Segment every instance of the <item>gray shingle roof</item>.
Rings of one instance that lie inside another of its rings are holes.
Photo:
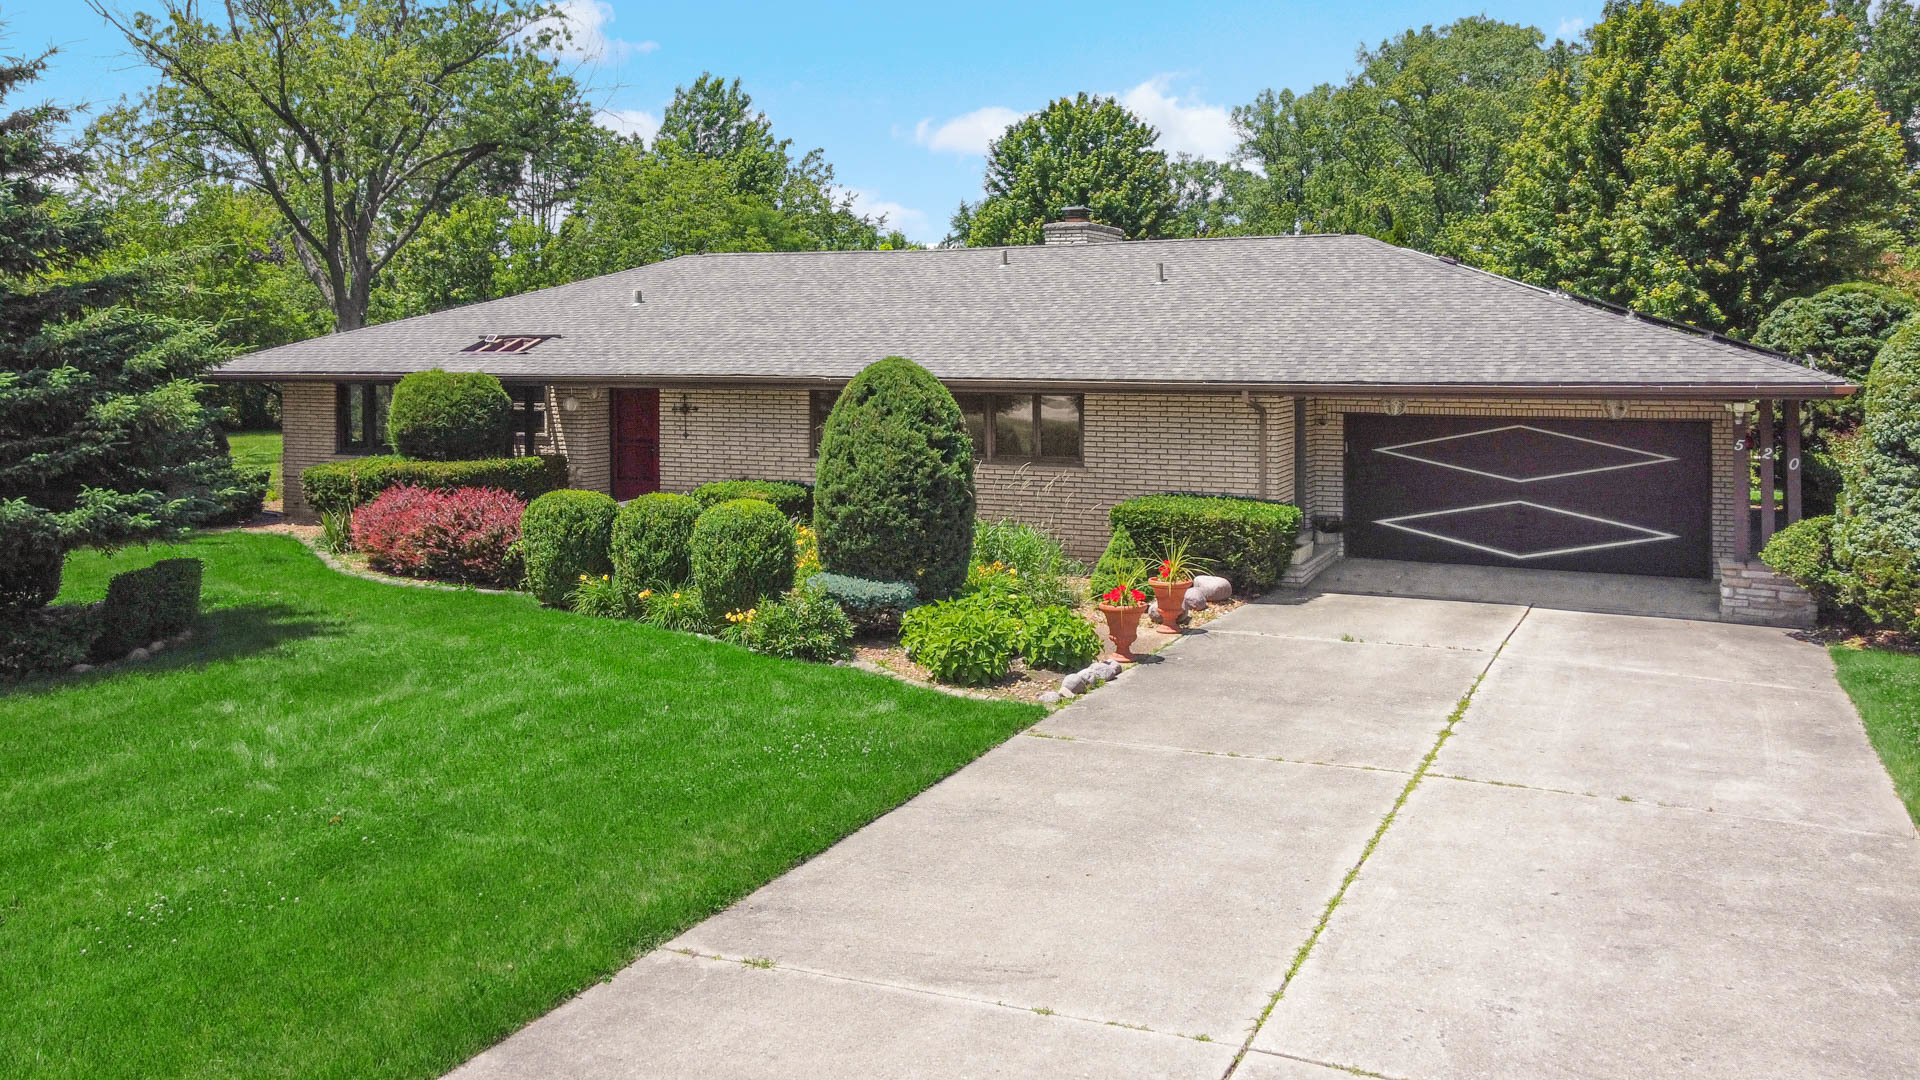
[[[1846,383],[1765,351],[1646,320],[1359,236],[1295,236],[922,251],[731,254],[683,257],[572,284],[246,354],[221,368],[221,377],[391,376],[435,366],[547,381],[606,378],[664,381],[708,379],[843,380],[883,355],[906,355],[954,383],[1111,385],[1205,384],[1235,388],[1502,387],[1663,387],[1706,392],[1843,393]],[[487,356],[460,352],[487,334],[560,334],[523,354]]]

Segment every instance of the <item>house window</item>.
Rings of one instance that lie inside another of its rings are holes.
[[[810,456],[818,457],[825,424],[841,392],[837,389],[831,390],[815,390],[809,392],[810,414]]]
[[[1030,462],[1079,463],[1082,458],[1083,398],[1078,395],[1054,395],[956,394],[979,460],[1011,463]]]
[[[392,383],[341,383],[336,389],[337,452],[344,454],[369,454],[382,452],[387,441],[387,416],[393,388]]]
[[[505,388],[512,399],[512,425],[515,454],[529,457],[537,452],[538,437],[546,431],[546,389],[545,385],[521,384],[507,384]]]

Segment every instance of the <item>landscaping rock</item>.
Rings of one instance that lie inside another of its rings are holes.
[[[1115,679],[1125,670],[1125,666],[1119,661],[1110,659],[1095,662],[1088,670],[1096,672],[1095,677],[1104,681]]]
[[[94,665],[82,662],[74,664],[69,670],[73,674],[84,674],[94,670]]]
[[[1188,611],[1197,611],[1202,610],[1209,606],[1209,600],[1200,593],[1198,589],[1192,589],[1186,593],[1183,602],[1184,609]]]
[[[1091,683],[1086,671],[1080,671],[1067,675],[1062,681],[1061,686],[1062,690],[1075,694],[1085,693]]]
[[[1198,594],[1208,603],[1225,601],[1231,598],[1233,591],[1232,583],[1227,578],[1211,575],[1196,575],[1193,586],[1189,593],[1189,598]]]
[[[168,646],[168,642],[163,639],[152,642],[147,647],[149,654],[156,654],[165,650]]]
[[[1062,699],[1061,694],[1054,692],[1044,692],[1039,697],[1039,701],[1044,704],[1058,704]]]
[[[151,654],[149,650],[145,648],[135,648],[127,654],[126,659],[130,661],[140,661],[148,659]]]

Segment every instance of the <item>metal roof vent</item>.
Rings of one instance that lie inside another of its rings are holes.
[[[643,303],[643,291],[638,288],[634,288],[632,295],[632,304],[639,305]]]

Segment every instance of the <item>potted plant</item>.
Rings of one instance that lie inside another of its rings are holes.
[[[1185,596],[1192,586],[1195,573],[1205,569],[1203,562],[1187,555],[1188,545],[1184,542],[1174,542],[1169,544],[1160,555],[1158,573],[1149,583],[1154,593],[1159,612],[1160,622],[1155,628],[1157,632],[1168,634],[1180,634],[1179,622],[1184,612]]]
[[[1131,648],[1138,632],[1140,620],[1145,610],[1147,595],[1138,586],[1145,569],[1136,563],[1117,569],[1114,587],[1100,597],[1097,606],[1106,622],[1108,633],[1114,643],[1113,659],[1123,662],[1133,662]]]

